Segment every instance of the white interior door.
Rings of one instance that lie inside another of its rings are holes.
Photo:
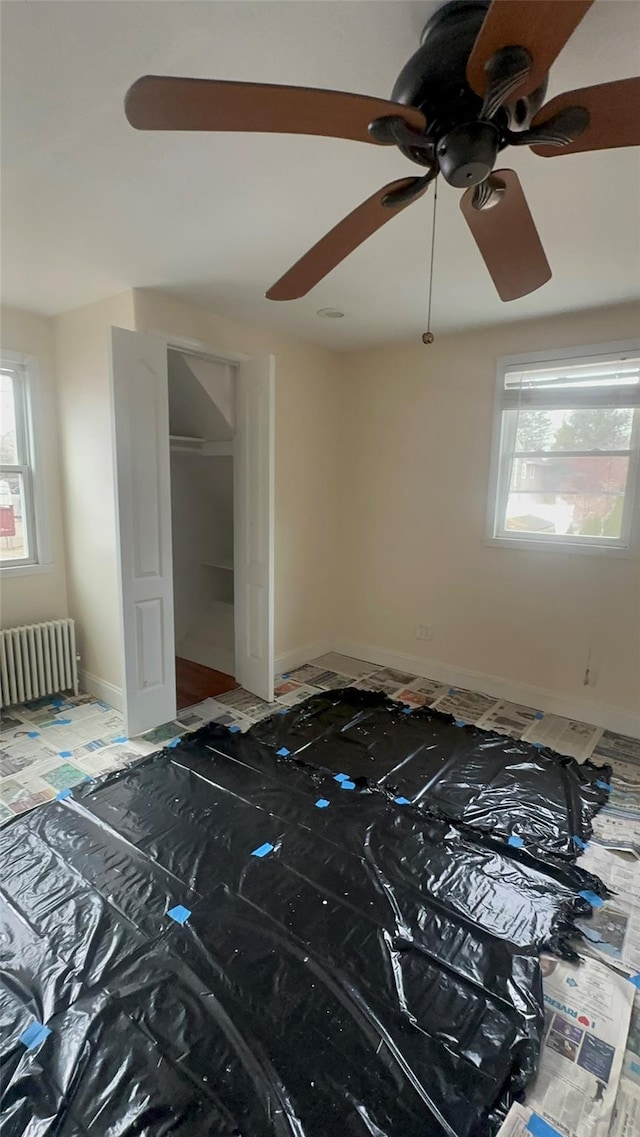
[[[123,692],[125,727],[129,737],[170,720],[176,714],[176,704],[168,403],[167,348],[161,338],[112,327],[112,374],[115,474],[119,554],[124,683]]]
[[[273,699],[274,661],[274,441],[275,359],[268,355],[239,364],[236,374],[236,431],[234,453],[234,559],[235,677],[243,687],[268,701]]]

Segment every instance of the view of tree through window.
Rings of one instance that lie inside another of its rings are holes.
[[[632,409],[604,408],[574,410],[569,412],[555,433],[553,448],[570,450],[615,449],[629,445],[633,415]]]

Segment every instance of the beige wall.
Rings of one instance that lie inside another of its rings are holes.
[[[143,290],[135,292],[127,292],[52,319],[59,398],[58,402],[69,612],[77,621],[82,670],[106,684],[104,697],[115,697],[108,687],[122,687],[110,393],[109,330],[112,325],[167,333],[199,340],[218,348],[248,354],[271,351],[277,355],[276,410],[276,654],[327,644],[334,638],[334,558],[337,517],[336,405],[339,388],[335,355],[322,349],[224,319]]]
[[[58,380],[63,502],[64,506],[69,612],[77,621],[82,670],[117,688],[121,687],[121,648],[117,564],[114,478],[111,429],[110,362],[109,328],[113,325],[128,328],[134,327],[133,293],[127,292],[55,318],[56,367]],[[108,698],[112,695],[107,687],[102,693]]]
[[[639,334],[640,310],[630,305],[438,338],[429,349],[417,342],[338,355],[275,333],[239,324],[148,290],[135,290],[51,320],[19,312],[3,311],[2,346],[38,356],[46,406],[49,509],[54,560],[53,572],[7,580],[3,589],[3,626],[67,614],[78,619],[83,669],[119,689],[121,673],[110,402],[109,329],[112,324],[201,341],[217,349],[250,354],[271,351],[277,356],[276,413],[276,655],[337,643],[382,649],[557,694],[577,702],[637,710],[640,700],[640,563],[637,559],[498,549],[484,544],[496,359],[502,355],[627,338]],[[67,589],[58,486],[54,400],[54,343],[59,399],[59,429],[66,536]],[[432,641],[415,640],[417,622],[433,625]],[[594,687],[581,685],[589,651]]]
[[[135,290],[136,329],[143,331],[158,331],[203,342],[216,349],[249,354],[272,352],[276,355],[276,439],[275,484],[276,518],[275,549],[275,623],[276,657],[301,648],[328,645],[336,636],[336,571],[341,567],[336,542],[340,492],[338,457],[338,435],[340,423],[340,376],[336,354],[270,331],[250,327],[176,301],[149,290]]]
[[[484,545],[496,360],[505,355],[636,337],[640,330],[640,308],[630,305],[442,337],[427,348],[418,341],[343,355],[345,463],[341,484],[342,514],[339,555],[346,581],[338,621],[343,641],[376,646],[546,690],[577,700],[633,710],[640,709],[640,576],[638,560],[550,551],[520,551]],[[433,641],[415,640],[417,622],[433,625]],[[593,688],[582,687],[590,646]]]
[[[67,600],[60,489],[59,451],[56,424],[56,401],[53,332],[53,322],[49,319],[19,310],[3,307],[0,316],[0,345],[6,350],[33,355],[37,362],[37,404],[36,411],[38,432],[36,461],[38,466],[37,473],[45,499],[50,563],[45,571],[1,578],[0,590],[1,621],[4,628],[46,620],[62,618],[67,615]]]

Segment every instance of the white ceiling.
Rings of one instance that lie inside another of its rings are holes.
[[[302,300],[278,304],[263,299],[266,288],[332,225],[385,182],[418,170],[396,151],[347,141],[286,136],[139,133],[129,128],[122,110],[123,93],[140,74],[155,73],[323,86],[387,97],[404,62],[417,47],[420,29],[438,3],[377,0],[271,0],[193,3],[189,0],[44,0],[10,0],[2,5],[3,294],[6,303],[48,314],[58,313],[133,286],[160,288],[227,315],[289,331],[317,342],[346,347],[420,334],[425,325],[431,218],[430,194],[392,221]],[[435,332],[618,302],[638,295],[640,283],[640,160],[634,149],[540,160],[524,149],[510,151],[507,160],[520,174],[554,273],[552,282],[533,295],[508,304],[500,303],[458,209],[459,192],[443,184],[439,193],[433,311]],[[555,66],[548,94],[640,72],[640,4],[635,0],[597,0]],[[330,305],[346,311],[344,320],[322,320],[315,312]]]

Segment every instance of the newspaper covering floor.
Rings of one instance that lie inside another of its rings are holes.
[[[125,738],[122,715],[89,695],[43,700],[8,710],[0,727],[0,824],[80,783],[119,769],[213,720],[242,732],[274,711],[295,705],[318,691],[350,685],[366,690],[381,690],[409,708],[430,705],[463,721],[572,756],[581,762],[590,757],[612,765],[613,777],[608,802],[595,819],[594,833],[578,862],[603,879],[614,893],[604,904],[595,896],[592,918],[583,922],[580,966],[553,959],[543,960],[545,1006],[548,1012],[538,1077],[529,1092],[526,1105],[515,1105],[500,1132],[500,1137],[636,1137],[640,1127],[640,740],[473,691],[451,688],[438,682],[332,653],[277,678],[273,703],[269,704],[240,688],[182,711],[175,719],[136,739]]]

